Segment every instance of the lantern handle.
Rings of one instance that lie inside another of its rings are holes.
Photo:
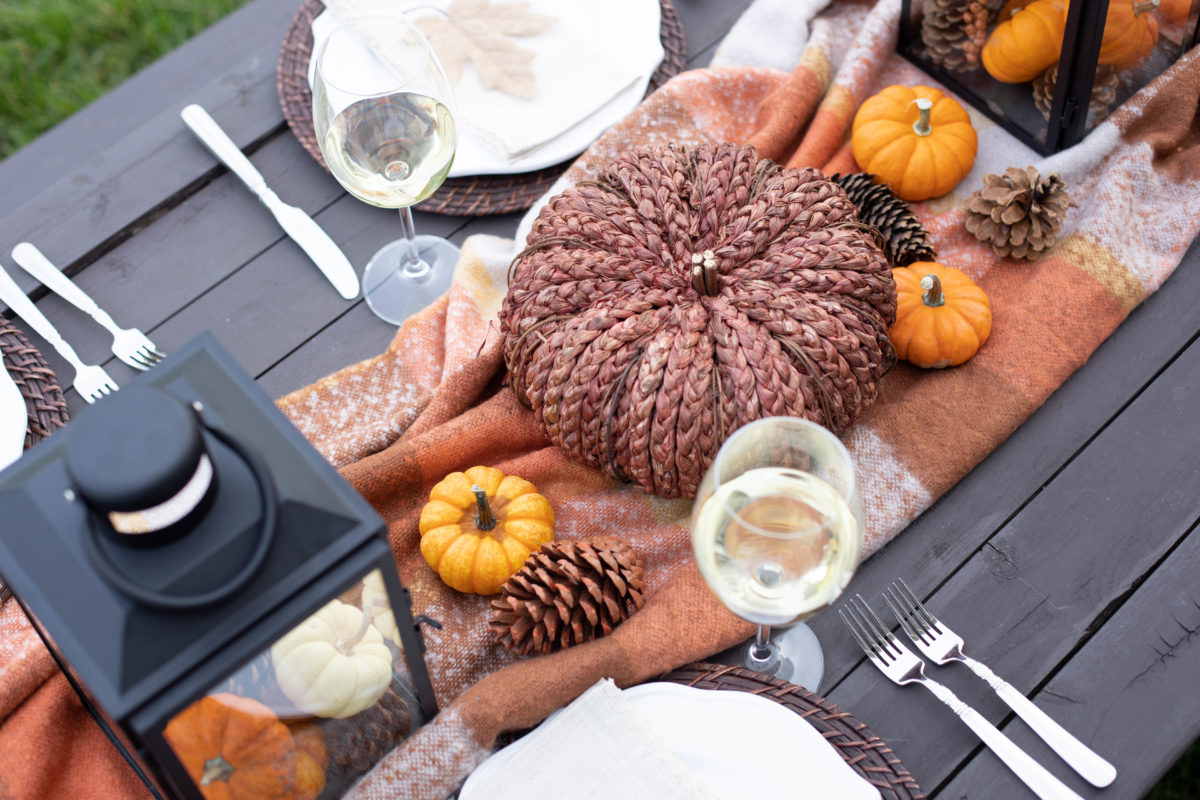
[[[260,494],[263,510],[258,532],[256,548],[242,569],[226,583],[218,588],[196,594],[178,595],[153,590],[135,582],[118,568],[100,546],[99,540],[102,535],[100,515],[87,508],[87,529],[82,537],[84,553],[98,573],[109,583],[124,594],[144,605],[164,610],[190,610],[212,605],[228,598],[240,590],[253,579],[266,560],[276,536],[278,509],[277,494],[265,462],[254,450],[225,431],[204,422],[197,413],[199,424],[242,459],[252,474]]]

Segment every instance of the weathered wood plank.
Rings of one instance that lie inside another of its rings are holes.
[[[382,353],[395,335],[395,327],[385,325],[361,303],[327,327],[319,331],[301,346],[273,365],[259,379],[259,385],[272,397],[278,397],[307,385],[344,367]],[[473,219],[448,238],[460,244],[468,236],[478,234],[511,237],[522,215],[518,213]]]
[[[9,190],[0,194],[0,216],[4,216],[59,179],[78,170],[82,162],[116,144],[154,119],[164,107],[172,106],[209,88],[214,76],[224,76],[242,53],[266,55],[272,42],[278,44],[289,21],[298,6],[297,0],[255,0],[227,16],[108,92],[8,158],[0,162],[0,184]],[[231,80],[226,87],[231,96],[238,96],[244,88]],[[275,64],[273,59],[264,59],[263,64]],[[206,100],[217,102],[215,93]]]
[[[1069,781],[1081,794],[1112,800],[1140,798],[1200,733],[1200,695],[1196,691],[1196,679],[1200,674],[1200,598],[1195,579],[1200,572],[1200,531],[1194,529],[1084,647],[1034,697],[1035,702],[1070,730],[1080,733],[1096,751],[1106,755],[1119,768],[1116,782],[1104,791],[1092,789],[1073,777]],[[980,787],[999,785],[998,765],[994,760],[976,756],[942,791],[944,797],[978,797]],[[1066,780],[1067,775],[1053,763],[1055,756],[1041,751],[1037,738],[1017,719],[1003,728],[1012,739]]]
[[[882,550],[859,567],[852,586],[866,596],[874,596],[899,575],[919,594],[928,594],[977,550],[1039,491],[1138,391],[1196,335],[1198,322],[1193,311],[1200,302],[1200,246],[1193,244],[1182,263],[1160,291],[1146,300],[1066,383],[1007,440]],[[863,659],[852,642],[843,638],[841,621],[833,614],[823,614],[810,623],[826,646],[826,676],[821,688],[827,692]],[[1160,421],[1153,416],[1144,423],[1156,427]]]
[[[973,557],[933,594],[927,605],[967,641],[967,649],[1026,694],[1061,666],[1106,618],[1114,602],[1120,601],[1169,553],[1197,522],[1195,498],[1200,492],[1200,467],[1194,459],[1200,428],[1192,400],[1200,390],[1200,344],[1193,344],[1160,375]],[[902,690],[886,682],[872,665],[862,664],[830,694],[837,703],[865,716],[876,732],[892,743],[892,734],[908,742],[896,751],[926,789],[939,785],[976,746],[960,724],[948,724],[944,710],[932,697],[914,689]],[[996,723],[1008,713],[979,680],[938,668],[935,673],[969,681],[961,695]],[[1153,727],[1129,727],[1115,750],[1119,770],[1144,750],[1163,745]],[[1104,709],[1104,696],[1080,695],[1078,703]],[[1015,777],[1007,784],[997,783],[995,796],[1020,791]],[[1077,732],[1087,741],[1094,733],[1091,728]]]
[[[186,86],[186,91],[159,94],[146,103],[158,112],[104,149],[92,149],[83,130],[75,130],[74,152],[85,152],[88,156],[54,182],[21,186],[25,202],[0,218],[0,244],[23,241],[54,242],[62,266],[73,272],[77,261],[127,234],[131,225],[217,172],[216,163],[178,119],[179,110],[191,101],[203,104],[239,145],[244,146],[280,129],[282,117],[275,86],[275,68],[280,34],[268,36],[261,28],[252,48],[241,52],[229,50],[223,70],[206,73],[206,83]],[[37,284],[24,274],[17,280],[27,291]],[[12,158],[22,161],[28,157],[20,152]]]
[[[715,3],[710,0],[672,0],[684,28],[688,47],[688,60],[712,47],[724,37],[732,25],[753,0],[730,0],[726,2]]]

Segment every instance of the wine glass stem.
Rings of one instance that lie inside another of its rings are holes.
[[[405,277],[416,279],[423,277],[431,271],[431,266],[421,259],[416,242],[415,228],[410,207],[406,206],[399,209],[404,236],[404,241],[408,244],[402,254],[401,269]]]
[[[770,662],[775,654],[775,647],[770,641],[770,626],[759,625],[757,629],[756,638],[750,649],[750,658],[757,662]]]

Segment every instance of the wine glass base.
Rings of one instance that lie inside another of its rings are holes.
[[[717,663],[735,666],[742,666],[800,686],[811,692],[817,692],[824,673],[823,651],[817,638],[810,627],[802,622],[785,629],[771,628],[770,641],[778,649],[777,657],[766,661],[756,659],[753,654],[754,639],[739,644],[712,657],[708,660]]]
[[[364,270],[362,281],[363,294],[367,305],[376,316],[389,323],[399,325],[413,314],[432,303],[450,287],[455,265],[459,255],[459,248],[447,240],[437,236],[417,235],[414,240],[419,256],[428,267],[412,274],[401,267],[408,247],[407,240],[402,239],[385,246],[374,255]]]

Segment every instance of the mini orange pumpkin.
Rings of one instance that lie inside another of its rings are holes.
[[[898,300],[897,320],[889,331],[889,336],[900,358],[923,368],[940,368],[962,364],[971,358],[986,341],[990,333],[992,318],[989,299],[982,289],[960,270],[934,262],[915,262],[908,266],[892,270],[897,284]]]
[[[1147,13],[1159,7],[1160,0],[1110,0],[1098,63],[1110,65],[1117,70],[1124,70],[1136,66],[1152,52],[1158,40],[1158,23],[1154,14]]]
[[[1159,5],[1157,12],[1166,20],[1175,25],[1182,26],[1186,25],[1191,9],[1191,0],[1162,0]]]
[[[981,52],[981,57],[985,70],[998,81],[1006,83],[1021,83],[1031,80],[1059,60],[1065,28],[1067,4],[1064,0],[1036,0],[1013,12],[1013,6],[1006,6],[1005,10],[1011,10],[1011,17],[1005,18],[1002,10],[1001,21],[989,36]]]
[[[463,472],[453,472],[431,489],[430,501],[423,507],[419,523],[421,553],[427,562],[450,587],[462,592],[485,594],[496,594],[506,580],[519,570],[532,551],[554,538],[554,514],[549,503],[530,482],[491,467],[475,466]]]
[[[301,750],[287,728],[266,705],[251,699],[223,693],[203,697],[180,712],[165,727],[164,736],[206,800],[314,800],[325,786],[324,770],[310,742]]]
[[[873,173],[879,181],[887,183],[898,196],[908,201],[918,201],[943,195],[952,190],[971,169],[976,155],[977,136],[967,113],[959,103],[936,89],[920,86],[892,85],[866,100],[859,109],[853,122],[851,143],[854,158],[863,171]]]

